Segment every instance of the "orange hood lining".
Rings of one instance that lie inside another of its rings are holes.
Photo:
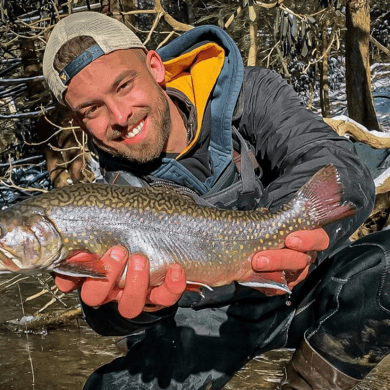
[[[224,49],[215,43],[210,42],[196,48],[191,51],[171,60],[164,62],[165,68],[165,78],[166,86],[178,89],[186,95],[194,105],[197,111],[197,129],[195,137],[186,148],[178,155],[177,160],[184,156],[196,143],[199,137],[205,109],[211,93],[214,87],[223,66],[225,57]]]

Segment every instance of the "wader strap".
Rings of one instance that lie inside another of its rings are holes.
[[[214,205],[221,208],[249,210],[257,208],[263,191],[263,187],[260,180],[261,176],[261,169],[252,151],[244,139],[234,126],[232,126],[232,131],[237,137],[239,142],[233,141],[236,145],[232,161],[210,191],[201,197]],[[227,182],[226,178],[230,175],[229,170],[234,169],[235,181]],[[237,179],[237,171],[240,175]],[[239,148],[241,153],[236,150]],[[217,186],[218,190],[214,191]]]
[[[124,171],[104,171],[103,176],[106,182],[107,183],[111,185],[113,184],[122,185],[126,185],[136,187],[144,187],[148,184],[145,181],[134,175],[128,172]]]
[[[257,189],[257,180],[255,172],[256,170],[260,170],[260,167],[253,153],[248,146],[248,145],[242,136],[234,126],[232,126],[232,130],[239,140],[240,144],[240,155],[236,151],[234,158],[235,163],[240,174],[243,182],[243,193],[250,193],[255,194]]]

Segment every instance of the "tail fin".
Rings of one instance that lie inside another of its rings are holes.
[[[333,164],[328,164],[314,175],[297,193],[295,199],[306,199],[308,203],[308,206],[312,211],[318,226],[324,226],[328,224],[342,219],[349,216],[355,215],[356,211],[356,206],[350,202],[346,202],[342,203],[343,187],[340,181],[340,177],[336,168]]]

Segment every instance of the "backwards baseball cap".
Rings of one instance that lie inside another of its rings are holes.
[[[122,23],[115,19],[96,12],[80,12],[68,16],[57,23],[52,32],[47,43],[43,60],[43,72],[50,89],[61,104],[65,105],[64,93],[70,80],[86,66],[93,61],[101,56],[117,50],[135,48],[145,48],[139,38],[127,27]],[[58,71],[52,66],[56,55],[60,48],[67,42],[78,36],[91,36],[97,43],[86,50],[78,56],[60,71]]]

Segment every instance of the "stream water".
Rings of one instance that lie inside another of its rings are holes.
[[[21,333],[13,331],[4,326],[0,327],[0,390],[12,389],[19,390],[80,389],[88,376],[94,369],[118,356],[114,338],[103,338],[90,329],[83,320],[73,320],[65,326],[42,332],[32,333]],[[43,290],[35,279],[29,278],[2,291],[0,295],[0,323],[20,319],[25,315],[32,315],[52,299],[50,295],[46,294],[29,302],[24,302],[27,298]],[[78,302],[75,294],[64,297],[64,302],[71,306]],[[55,303],[45,312],[63,308],[59,303]],[[0,283],[10,278],[9,276],[1,276]]]
[[[93,332],[82,319],[72,321],[65,326],[38,333],[20,333],[12,331],[3,325],[0,329],[0,390],[77,390],[81,389],[86,379],[95,369],[121,355],[115,345],[119,338],[112,337],[102,337]],[[282,374],[283,367],[292,355],[292,350],[275,350],[258,357],[250,362],[224,387],[230,390],[243,390],[274,389]],[[48,294],[27,302],[27,298],[42,290],[39,285],[34,279],[26,279],[0,292],[0,323],[21,318],[25,315],[31,315],[45,305],[51,298]],[[359,386],[359,390],[390,390],[390,359],[385,359],[377,369]],[[74,305],[77,301],[76,295],[71,294],[63,298],[68,305]],[[63,307],[59,303],[55,303],[49,310],[59,309]],[[0,284],[10,278],[3,275],[0,279]]]

